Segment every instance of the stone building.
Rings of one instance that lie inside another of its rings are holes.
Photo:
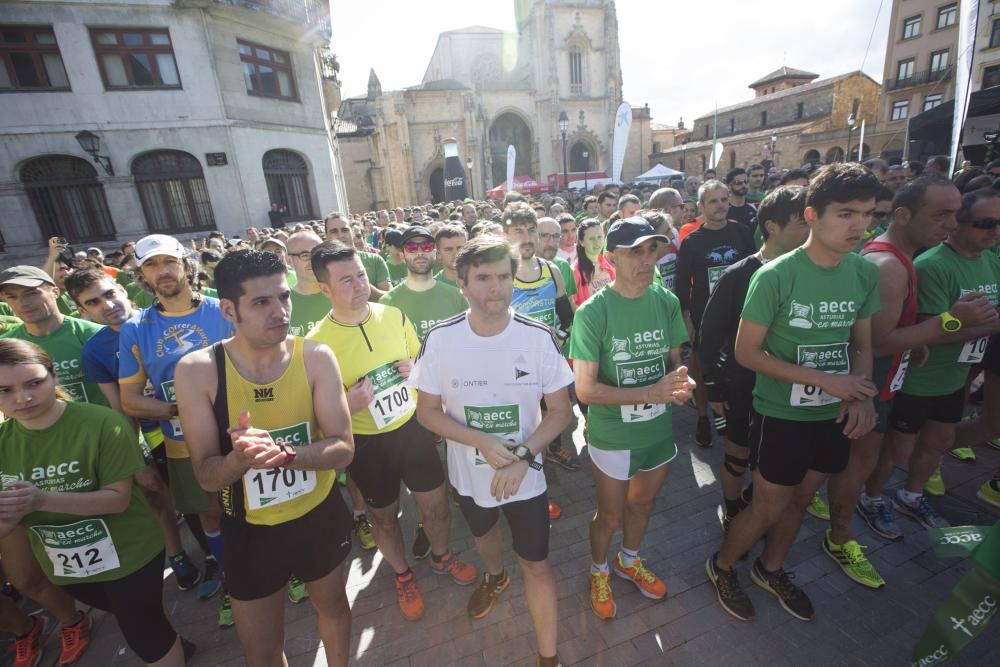
[[[517,32],[510,34],[494,28],[475,26],[441,33],[421,84],[400,90],[383,92],[373,71],[366,96],[345,99],[338,113],[337,135],[349,187],[349,200],[353,211],[442,200],[443,194],[443,138],[456,137],[474,197],[505,180],[507,144],[516,146],[516,176],[530,176],[542,183],[563,172],[562,137],[557,124],[561,113],[568,115],[567,164],[568,172],[599,171],[611,173],[611,147],[615,112],[623,96],[616,11],[612,0],[520,0],[516,2]],[[648,107],[634,108],[632,130],[623,175],[625,180],[649,168],[648,155],[652,140]]]
[[[287,207],[289,220],[316,218],[346,201],[324,97],[323,69],[330,36],[328,0],[81,0],[38,2],[23,0],[3,3],[0,88],[6,90],[0,122],[0,214],[4,263],[37,257],[49,236],[63,236],[75,245],[114,245],[155,231],[184,236],[214,229],[240,235],[249,225],[266,226],[271,201]]]
[[[756,94],[748,101],[710,111],[695,119],[688,134],[675,133],[673,146],[650,155],[650,161],[685,172],[700,174],[709,166],[714,135],[724,148],[716,170],[721,174],[735,166],[746,167],[755,162],[784,169],[796,168],[807,162],[827,162],[843,160],[847,147],[846,134],[837,125],[853,113],[860,125],[861,119],[874,120],[878,103],[879,85],[860,70],[818,81],[818,74],[783,67],[748,85]],[[866,140],[865,153],[870,152]]]

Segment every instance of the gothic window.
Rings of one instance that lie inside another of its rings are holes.
[[[569,52],[570,93],[579,95],[583,93],[583,55],[579,47],[572,47]]]

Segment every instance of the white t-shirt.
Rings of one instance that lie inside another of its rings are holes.
[[[575,261],[577,254],[577,249],[575,245],[574,245],[571,251],[565,251],[560,247],[557,251],[557,256],[565,260],[571,264]]]
[[[409,383],[420,391],[441,396],[445,413],[459,423],[516,443],[524,443],[541,423],[540,401],[544,395],[568,386],[574,379],[551,328],[514,312],[505,330],[496,336],[482,337],[472,332],[466,312],[436,325],[429,331],[409,377]],[[543,471],[529,467],[516,495],[499,503],[489,492],[495,472],[474,447],[451,441],[447,449],[449,479],[459,494],[472,497],[479,507],[495,507],[505,503],[534,498],[547,489]],[[540,454],[535,461],[542,463]]]

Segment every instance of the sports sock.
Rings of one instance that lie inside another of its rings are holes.
[[[357,518],[365,515],[367,513],[363,510],[354,510],[353,513],[354,518],[357,519]]]
[[[214,532],[214,533],[206,531],[205,533],[205,537],[210,554],[215,558],[221,569],[224,569],[223,550],[223,540],[220,532]]]
[[[901,488],[898,492],[898,496],[903,502],[909,505],[913,505],[923,494],[918,492],[912,492]]]
[[[623,545],[620,551],[622,563],[625,567],[632,567],[637,559],[638,557],[638,551],[633,551],[626,548]]]
[[[607,575],[610,573],[608,565],[606,561],[600,564],[592,563],[591,570],[592,573],[596,573],[599,572]]]
[[[867,507],[871,507],[876,504],[882,502],[882,496],[868,496],[866,492],[862,491],[860,497],[862,504]]]

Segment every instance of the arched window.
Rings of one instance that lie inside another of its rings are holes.
[[[71,156],[56,155],[36,158],[25,163],[20,170],[20,178],[24,186],[43,237],[61,236],[72,242],[96,241],[114,239],[115,231],[102,185],[93,166],[85,160]]]
[[[185,232],[216,228],[208,192],[201,165],[195,157],[185,152],[174,150],[158,150],[141,155],[132,161],[132,171],[143,209],[148,229],[152,232]]]
[[[270,203],[277,203],[287,210],[286,222],[292,222],[315,219],[317,217],[314,212],[309,185],[309,170],[305,160],[299,155],[289,150],[275,149],[264,154],[262,162]]]

